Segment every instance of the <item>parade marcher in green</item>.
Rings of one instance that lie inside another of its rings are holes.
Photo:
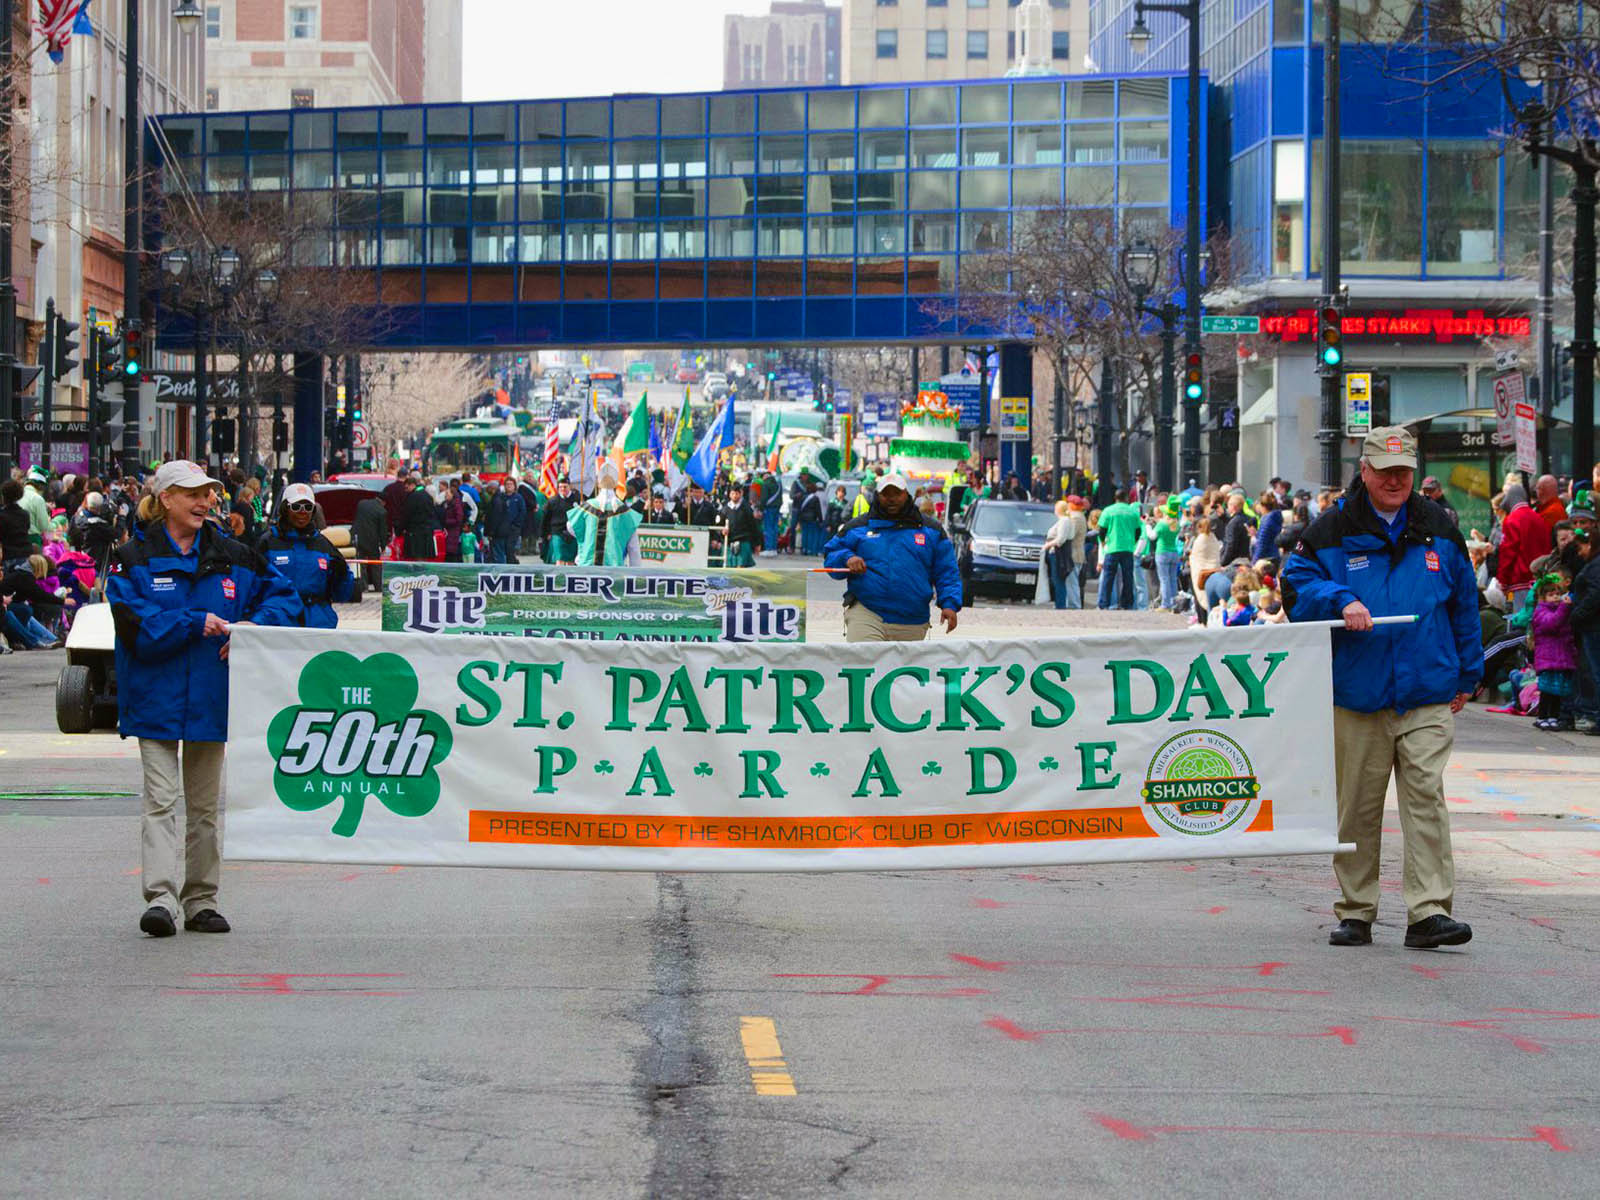
[[[582,566],[622,566],[640,564],[636,532],[643,519],[643,515],[623,502],[617,492],[618,474],[615,464],[608,460],[601,465],[598,489],[594,496],[573,506],[568,515],[568,526],[578,543],[576,564]]]

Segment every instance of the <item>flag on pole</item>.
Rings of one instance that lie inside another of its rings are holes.
[[[557,487],[559,441],[557,424],[551,423],[547,428],[544,446],[544,455],[541,472],[540,491],[547,496],[552,496],[556,493]]]
[[[591,495],[597,486],[597,462],[604,449],[605,425],[596,408],[594,394],[592,389],[583,410],[580,414],[569,464],[569,479],[583,497]]]
[[[778,440],[782,424],[782,413],[780,409],[776,414],[777,419],[773,428],[766,455],[769,469],[776,473],[780,468],[779,456],[780,452]]]
[[[660,429],[657,421],[653,417],[649,424],[649,448],[652,462],[659,465],[665,456],[665,449],[660,434]]]
[[[723,450],[731,446],[734,440],[734,399],[731,393],[687,463],[687,473],[693,480],[709,491],[714,485],[720,456]]]
[[[688,389],[686,387],[674,429],[671,442],[663,457],[663,465],[669,490],[675,494],[681,491],[686,481],[685,469],[694,450],[692,421]]]
[[[650,416],[648,406],[648,391],[641,395],[632,412],[617,432],[611,451],[611,457],[618,470],[619,478],[622,474],[623,461],[626,456],[650,450],[651,440]]]
[[[83,11],[87,6],[87,0],[38,0],[39,18],[36,26],[45,43],[48,54],[53,63],[62,63],[67,45],[74,32],[84,32],[79,27],[81,17],[82,23],[87,26],[87,16]],[[92,32],[92,26],[87,31]]]

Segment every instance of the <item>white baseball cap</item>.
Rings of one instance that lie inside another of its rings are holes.
[[[163,464],[156,472],[152,485],[154,493],[158,495],[171,488],[195,488],[209,486],[222,487],[220,481],[208,475],[200,465],[191,461],[183,460],[174,460]]]
[[[910,491],[904,475],[897,473],[890,473],[881,476],[877,479],[876,487],[878,491],[893,487],[905,491]]]
[[[294,483],[287,486],[284,490],[281,497],[281,505],[286,508],[292,503],[299,502],[315,502],[313,489],[309,485],[302,483]]]

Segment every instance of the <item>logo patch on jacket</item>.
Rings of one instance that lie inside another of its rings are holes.
[[[328,559],[324,556],[318,556],[318,567],[325,572],[328,568]]]
[[[1351,571],[1367,569],[1369,565],[1369,558],[1365,555],[1356,555],[1350,557],[1347,561],[1347,569]]]
[[[235,581],[231,579],[222,579],[221,584],[222,590],[225,598],[231,600],[236,599],[237,589]]]
[[[1439,572],[1441,569],[1439,556],[1437,552],[1432,550],[1425,551],[1425,560],[1427,568],[1430,572]]]
[[[175,590],[177,585],[176,579],[172,577],[152,577],[151,586],[153,591],[162,592]]]
[[[273,559],[274,563],[281,566],[289,564],[290,556],[286,553],[274,555]]]
[[[914,540],[916,545],[926,545],[926,534],[919,532],[914,535]]]

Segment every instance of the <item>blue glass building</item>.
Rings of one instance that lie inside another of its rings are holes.
[[[1538,226],[1536,170],[1521,150],[1498,135],[1511,124],[1497,78],[1455,75],[1446,86],[1427,86],[1427,64],[1417,50],[1383,43],[1393,29],[1419,30],[1424,8],[1410,0],[1384,0],[1362,7],[1341,7],[1341,270],[1357,321],[1346,360],[1351,370],[1372,374],[1376,413],[1392,421],[1421,423],[1430,469],[1447,481],[1462,462],[1497,479],[1501,465],[1476,449],[1481,418],[1492,406],[1494,348],[1521,344],[1526,364]],[[1324,6],[1304,0],[1205,0],[1202,9],[1202,65],[1212,82],[1214,211],[1223,212],[1248,277],[1240,310],[1262,313],[1274,334],[1241,345],[1239,396],[1243,421],[1241,476],[1255,482],[1276,474],[1296,481],[1317,479],[1317,382],[1303,314],[1315,305],[1320,275],[1324,65],[1320,35]],[[1090,9],[1091,56],[1105,70],[1186,68],[1185,24],[1177,15],[1150,13],[1151,51],[1140,58],[1127,43],[1133,0],[1095,0]],[[1487,495],[1474,474],[1451,498],[1487,519]]]

